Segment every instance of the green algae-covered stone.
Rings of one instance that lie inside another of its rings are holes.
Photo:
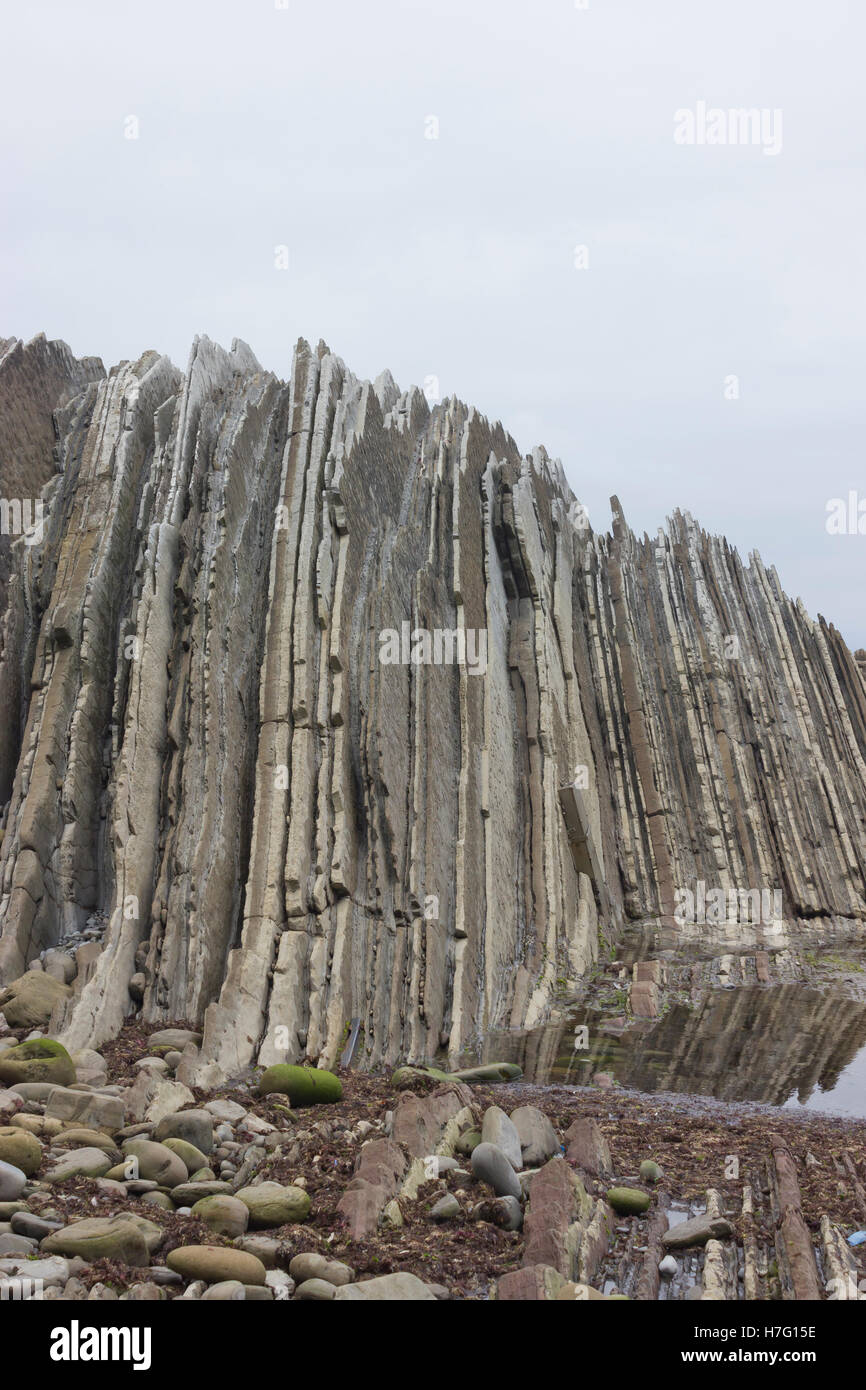
[[[608,1203],[617,1213],[625,1215],[639,1215],[645,1213],[651,1205],[651,1199],[649,1195],[637,1189],[625,1187],[615,1187],[608,1190],[606,1194],[606,1199]]]
[[[47,1038],[35,1038],[12,1047],[0,1054],[0,1082],[7,1086],[25,1083],[47,1083],[65,1087],[74,1083],[76,1079],[75,1065],[65,1048],[57,1041]]]
[[[258,1085],[259,1095],[279,1094],[288,1095],[293,1105],[300,1106],[339,1102],[342,1098],[342,1086],[340,1080],[333,1073],[317,1068],[277,1064],[266,1069]]]

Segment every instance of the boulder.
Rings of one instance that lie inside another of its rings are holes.
[[[188,1181],[188,1169],[180,1157],[162,1144],[143,1139],[131,1139],[124,1142],[123,1151],[127,1158],[136,1159],[138,1171],[133,1176],[154,1180],[162,1186],[172,1189]]]
[[[101,1259],[111,1259],[134,1267],[147,1266],[149,1262],[149,1253],[145,1235],[138,1222],[124,1215],[103,1218],[89,1218],[73,1223],[43,1239],[41,1249],[46,1252],[79,1257],[89,1262]]]
[[[312,1278],[297,1285],[294,1295],[296,1301],[332,1301],[336,1293],[336,1286],[324,1280],[316,1278]]]
[[[313,1279],[322,1280],[336,1287],[341,1287],[354,1281],[355,1277],[354,1269],[344,1263],[330,1259],[316,1252],[297,1254],[289,1263],[289,1275],[300,1284]]]
[[[203,1221],[213,1232],[236,1238],[245,1233],[250,1219],[250,1210],[241,1200],[228,1194],[218,1194],[213,1196],[202,1198],[192,1206],[191,1215]]]
[[[176,1207],[192,1207],[196,1202],[205,1197],[231,1192],[231,1185],[227,1181],[212,1179],[214,1180],[190,1181],[179,1185],[172,1189],[171,1200]]]
[[[613,1176],[613,1165],[609,1147],[600,1129],[594,1120],[580,1117],[573,1121],[564,1136],[566,1156],[569,1161],[576,1164],[585,1174],[601,1178],[609,1178]]]
[[[84,1147],[73,1149],[64,1157],[56,1161],[46,1173],[45,1178],[48,1183],[62,1182],[70,1178],[79,1176],[95,1178],[104,1177],[112,1166],[112,1159],[101,1148]]]
[[[250,1223],[253,1228],[268,1228],[306,1221],[312,1204],[309,1195],[301,1188],[281,1185],[274,1182],[264,1182],[240,1189],[235,1195],[248,1208],[250,1215]]]
[[[0,1159],[0,1203],[13,1203],[17,1200],[27,1183],[27,1175],[18,1167]],[[6,1220],[5,1216],[0,1218]]]
[[[463,1132],[458,1138],[455,1143],[455,1153],[459,1154],[466,1157],[470,1156],[478,1144],[482,1142],[481,1133],[479,1129],[473,1127]]]
[[[29,971],[0,992],[0,1011],[10,1028],[38,1028],[48,1025],[55,1006],[68,998],[72,992],[69,986],[43,972]]]
[[[195,1147],[203,1155],[211,1155],[213,1148],[213,1136],[214,1116],[205,1109],[188,1109],[178,1111],[166,1116],[159,1121],[153,1132],[153,1138],[160,1142],[170,1138],[180,1140]]]
[[[339,1102],[342,1098],[342,1086],[340,1080],[333,1073],[316,1068],[277,1064],[266,1069],[259,1082],[258,1091],[259,1095],[280,1094],[288,1096],[294,1107]]]
[[[542,1111],[532,1106],[521,1106],[511,1112],[511,1121],[517,1133],[520,1145],[522,1158],[522,1166],[533,1168],[539,1167],[560,1150],[560,1142],[552,1123]]]
[[[0,1082],[10,1086],[20,1083],[40,1082],[63,1086],[67,1086],[76,1081],[76,1071],[73,1061],[63,1046],[54,1040],[45,1038],[38,1038],[29,1040],[6,1050],[0,1056]]]
[[[124,1104],[121,1097],[54,1087],[47,1098],[45,1112],[46,1117],[59,1119],[70,1126],[93,1128],[113,1135],[124,1125]]]
[[[206,1156],[195,1146],[182,1139],[169,1137],[161,1141],[163,1147],[176,1154],[179,1159],[183,1162],[190,1176],[190,1180],[193,1180],[193,1175],[208,1168],[208,1161]]]
[[[107,1080],[107,1064],[100,1053],[92,1049],[83,1049],[73,1053],[71,1059],[75,1068],[75,1078],[77,1082],[91,1085],[97,1087],[104,1085]]]
[[[164,1079],[157,1081],[153,1095],[146,1109],[145,1119],[155,1125],[179,1111],[185,1106],[192,1105],[195,1099],[192,1092],[182,1083]]]
[[[100,1149],[110,1157],[113,1163],[120,1163],[121,1153],[115,1143],[109,1136],[102,1132],[85,1128],[70,1128],[63,1130],[53,1138],[53,1147],[58,1148],[65,1148],[88,1147]]]
[[[606,1194],[606,1200],[616,1213],[623,1215],[640,1215],[646,1212],[652,1203],[649,1195],[637,1189],[626,1187],[614,1187],[609,1189]]]
[[[521,1185],[513,1166],[502,1150],[490,1143],[483,1142],[474,1149],[471,1158],[472,1168],[475,1176],[492,1187],[497,1196],[510,1196],[520,1199],[522,1192]]]
[[[148,1049],[161,1047],[171,1050],[182,1050],[190,1042],[197,1046],[201,1043],[202,1037],[201,1033],[183,1029],[167,1028],[155,1032],[148,1037]]]
[[[515,1171],[520,1171],[523,1166],[522,1161],[521,1142],[516,1128],[506,1113],[496,1105],[486,1109],[482,1123],[482,1143],[494,1145],[505,1154]]]
[[[706,1244],[710,1239],[719,1240],[730,1238],[733,1234],[733,1227],[729,1221],[723,1217],[706,1214],[677,1224],[662,1235],[662,1245],[666,1250],[683,1249]]]
[[[189,1245],[175,1248],[166,1257],[166,1266],[189,1279],[200,1279],[209,1284],[232,1280],[251,1285],[265,1285],[266,1268],[257,1257],[239,1249],[201,1245]]]
[[[0,1160],[19,1169],[29,1177],[38,1172],[42,1161],[42,1146],[37,1138],[21,1127],[0,1127]]]

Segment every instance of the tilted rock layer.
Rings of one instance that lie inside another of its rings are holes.
[[[247,347],[196,340],[185,375],[155,351],[111,370],[44,340],[0,340],[0,496],[43,501],[39,533],[2,539],[0,801],[0,985],[10,983],[57,946],[76,956],[51,1022],[72,1049],[100,1043],[139,1008],[147,1021],[185,1018],[204,1027],[201,1051],[185,1078],[206,1083],[258,1061],[336,1060],[352,1020],[361,1020],[357,1059],[369,1064],[471,1050],[487,1028],[540,1023],[627,919],[671,916],[680,889],[778,890],[786,917],[866,919],[866,684],[839,632],[784,596],[775,574],[677,514],[655,540],[633,536],[615,499],[612,535],[594,535],[560,468],[541,448],[525,458],[504,430],[452,398],[432,409],[417,389],[401,394],[389,375],[361,383],[325,348],[298,344],[288,385],[262,369]]]

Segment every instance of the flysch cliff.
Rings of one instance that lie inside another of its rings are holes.
[[[5,501],[0,618],[0,987],[39,966],[58,984],[50,1029],[73,1049],[101,1043],[130,1015],[203,1024],[201,1052],[183,1059],[184,1079],[210,1085],[256,1061],[337,1060],[352,1020],[361,1021],[357,1065],[470,1053],[487,1029],[541,1024],[629,920],[671,919],[684,889],[777,892],[788,930],[802,919],[866,920],[866,658],[782,591],[776,573],[677,513],[654,539],[633,535],[615,498],[611,534],[593,532],[560,467],[540,448],[525,457],[505,430],[453,398],[431,408],[417,389],[402,394],[388,373],[364,383],[324,346],[297,344],[288,385],[261,367],[247,346],[195,341],[185,374],[155,351],[110,370],[44,338],[0,341],[0,495]],[[27,502],[33,524],[26,535],[12,532]]]

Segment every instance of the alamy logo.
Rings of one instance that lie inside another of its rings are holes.
[[[42,500],[0,498],[0,534],[19,537],[23,536],[26,545],[41,544],[44,532],[44,505]]]
[[[399,632],[395,629],[385,629],[379,632],[379,660],[382,665],[461,665],[466,667],[470,675],[485,675],[487,668],[487,631],[468,628],[448,629],[413,629],[408,621],[404,621]]]
[[[743,924],[759,925],[778,924],[782,919],[783,904],[781,890],[707,888],[704,880],[698,880],[693,891],[689,888],[676,890],[674,920],[678,926],[695,925],[725,926]]]
[[[829,499],[826,505],[827,516],[825,524],[826,531],[831,535],[857,535],[866,536],[866,497],[861,498],[856,490],[850,490],[846,499],[842,498]]]
[[[150,1369],[151,1364],[151,1329],[147,1327],[81,1327],[77,1320],[73,1320],[70,1327],[55,1327],[51,1333],[50,1358],[55,1361],[131,1361],[135,1371]]]
[[[695,109],[678,109],[674,114],[674,142],[680,145],[701,146],[725,146],[744,145],[763,146],[763,154],[774,156],[780,153],[782,146],[782,109],[733,108],[729,109],[710,107],[702,100],[696,103]]]
[[[40,1300],[44,1298],[44,1281],[40,1278],[34,1278],[18,1276],[0,1278],[0,1301],[21,1301],[33,1299]]]

